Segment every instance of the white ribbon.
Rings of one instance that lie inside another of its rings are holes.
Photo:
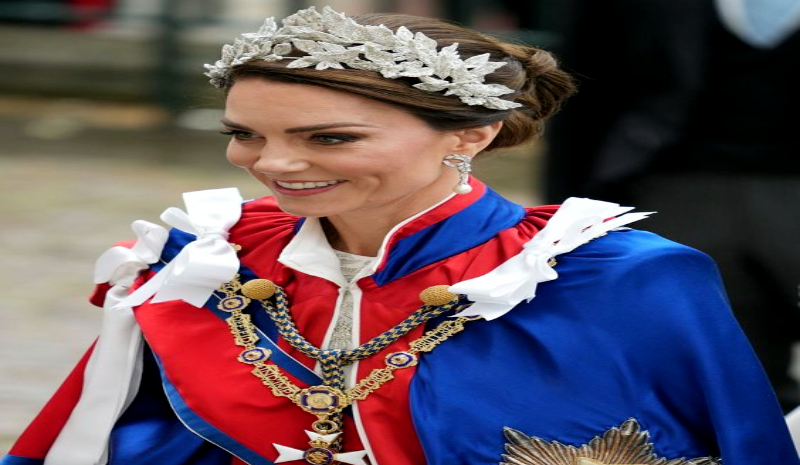
[[[101,465],[107,462],[109,436],[116,421],[134,398],[140,382],[142,367],[142,335],[130,307],[118,307],[119,303],[127,296],[129,287],[138,276],[139,272],[158,260],[168,237],[168,232],[160,226],[144,221],[136,221],[131,226],[138,239],[133,248],[113,247],[99,257],[95,266],[95,283],[109,283],[113,286],[106,295],[101,333],[86,367],[81,396],[64,427],[48,453],[44,463],[48,465]]]
[[[452,285],[449,290],[454,293],[467,295],[468,299],[474,302],[470,307],[454,316],[480,316],[489,321],[502,316],[523,301],[529,301],[535,297],[538,283],[554,280],[559,276],[550,264],[551,259],[560,254],[566,253],[612,230],[647,217],[653,212],[633,213],[625,214],[633,207],[622,207],[617,204],[582,198],[568,198],[548,222],[546,226],[524,245],[522,251],[485,275]]]
[[[236,252],[228,242],[228,230],[240,219],[242,198],[237,189],[228,188],[184,193],[186,212],[174,207],[166,210],[161,216],[162,220],[175,228],[195,235],[197,239],[186,245],[172,261],[146,283],[120,303],[119,307],[133,307],[139,305],[151,297],[154,303],[176,300],[182,300],[196,307],[202,307],[214,291],[221,285],[231,280],[239,270],[239,261]]]

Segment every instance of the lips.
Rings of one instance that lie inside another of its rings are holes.
[[[327,187],[343,182],[340,180],[318,181],[309,181],[291,182],[279,181],[275,180],[274,182],[279,186],[285,189],[296,190],[311,189],[315,189]]]
[[[292,197],[301,197],[312,196],[330,191],[337,188],[345,182],[344,180],[312,181],[279,181],[273,179],[271,188],[274,193]]]

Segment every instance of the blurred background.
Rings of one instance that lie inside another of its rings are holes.
[[[313,3],[275,0],[0,0],[0,219],[0,251],[3,255],[0,308],[0,457],[42,406],[99,332],[100,310],[88,304],[94,259],[117,241],[133,236],[128,225],[137,218],[158,222],[158,215],[168,206],[182,206],[182,191],[235,186],[248,198],[266,195],[262,187],[223,160],[227,138],[218,133],[223,96],[207,82],[202,65],[218,59],[220,47],[240,33],[257,29],[266,16],[282,17]],[[325,3],[350,15],[373,11],[393,11],[446,18],[509,38],[548,47],[558,41],[553,27],[558,18],[558,0],[514,1],[342,0]],[[536,145],[500,155],[478,167],[478,176],[517,202],[531,204],[539,194],[534,181],[541,149]]]

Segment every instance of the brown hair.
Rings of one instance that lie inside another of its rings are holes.
[[[257,77],[269,80],[315,85],[362,96],[398,106],[421,119],[437,130],[452,130],[483,126],[499,121],[504,121],[503,128],[486,150],[516,146],[529,141],[541,133],[544,121],[558,110],[563,100],[575,92],[575,87],[571,76],[559,68],[555,59],[548,51],[525,45],[508,43],[487,35],[440,20],[399,14],[377,13],[352,17],[361,25],[384,25],[394,31],[402,25],[414,32],[420,32],[437,41],[440,48],[458,42],[458,51],[462,59],[488,53],[491,61],[504,61],[508,63],[487,76],[486,82],[504,85],[516,91],[503,97],[522,103],[522,107],[503,111],[465,104],[455,97],[436,92],[423,91],[412,87],[416,79],[386,79],[376,72],[351,69],[346,70],[303,68],[287,68],[285,62],[250,61],[233,68],[227,86],[228,90],[238,78]]]

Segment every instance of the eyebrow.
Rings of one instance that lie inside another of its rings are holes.
[[[283,130],[287,134],[293,134],[345,127],[377,127],[372,125],[352,122],[338,122],[336,123],[327,123],[314,125],[290,128]],[[235,128],[251,131],[251,128],[238,124],[227,119],[223,118],[221,121],[223,125]]]

